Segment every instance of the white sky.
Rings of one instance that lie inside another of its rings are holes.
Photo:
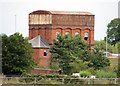
[[[120,0],[1,0],[0,3],[0,27],[1,33],[4,33],[9,35],[14,33],[15,31],[15,15],[17,16],[16,19],[16,31],[22,33],[24,37],[28,36],[28,14],[33,11],[40,10],[47,10],[64,11],[85,11],[90,12],[94,14],[95,14],[95,38],[93,39],[98,40],[99,40],[103,39],[106,35],[107,25],[110,21],[111,20],[118,17],[118,1]]]

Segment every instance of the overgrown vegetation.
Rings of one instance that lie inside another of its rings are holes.
[[[89,85],[92,84],[90,85],[97,84],[102,84],[100,85],[105,84],[114,84],[118,83],[117,78],[116,80],[114,79],[104,79],[106,78],[102,79],[98,79],[86,78],[76,78],[72,76],[62,75],[49,74],[45,75],[47,74],[38,74],[36,75],[29,75],[22,77],[12,77],[4,79],[3,84],[44,84],[42,85],[46,84],[44,85],[49,84],[57,86],[56,85],[68,86],[66,85],[70,86],[68,85],[72,86],[70,85],[74,86],[78,85],[78,86],[82,85],[81,86],[89,84]]]
[[[105,41],[106,39],[108,43],[110,43],[113,47],[114,53],[120,54],[120,18],[116,18],[112,20],[111,20],[107,27],[108,27],[107,32],[107,40],[106,38],[105,36]],[[118,59],[118,64],[117,73],[117,77],[120,77],[120,65],[119,67],[120,63],[120,59]]]
[[[107,28],[108,26],[107,33],[107,39],[108,43],[111,43],[109,44],[114,45],[118,42],[120,42],[120,18],[116,18],[112,20],[111,21],[108,25]]]
[[[82,77],[90,77],[88,76],[92,75],[90,71],[88,70],[82,70],[84,71],[80,71],[81,78]]]
[[[96,73],[96,77],[99,78],[116,78],[117,77],[117,73],[116,73],[112,71],[108,71],[98,70]]]
[[[31,72],[31,69],[35,67],[34,66],[36,65],[36,63],[33,59],[32,57],[33,51],[31,45],[28,41],[28,39],[23,37],[22,34],[18,33],[15,33],[15,34],[8,36],[4,34],[1,35],[2,39],[2,73],[6,75],[20,75],[26,73]]]
[[[106,41],[105,40],[101,40],[99,41],[95,40],[95,47],[96,49],[101,51],[102,52],[106,52]],[[112,45],[109,43],[107,43],[107,52],[118,54],[118,47],[120,42],[115,43],[117,44]]]
[[[86,43],[88,42],[82,41],[80,36],[75,36],[73,37],[69,35],[64,36],[60,36],[60,34],[57,39],[58,40],[55,40],[52,48],[51,49],[51,60],[52,58],[51,65],[53,65],[54,67],[55,63],[57,68],[62,70],[64,74],[70,74],[74,72],[77,72],[87,70],[92,68],[94,70],[90,72],[92,72],[98,70],[99,70],[106,67],[110,65],[108,58],[105,57],[102,52],[101,52],[97,49],[95,49],[92,51],[89,50],[89,45]]]

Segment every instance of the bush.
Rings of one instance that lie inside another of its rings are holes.
[[[90,77],[88,76],[92,75],[90,71],[88,70],[82,70],[84,71],[80,71],[81,78],[82,77]]]
[[[62,75],[56,74],[25,74],[27,75],[23,75],[22,77],[27,77],[36,78],[40,77],[39,78],[41,77],[42,78],[64,78],[69,76],[65,75],[61,74]]]
[[[111,71],[106,71],[100,70],[96,72],[96,77],[99,78],[116,78],[117,76],[117,74],[116,73]]]

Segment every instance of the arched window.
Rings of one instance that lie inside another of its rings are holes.
[[[79,33],[79,32],[75,32],[75,36],[80,34]]]
[[[56,39],[59,34],[60,36],[60,32],[56,32]]]
[[[48,51],[44,50],[44,56],[47,56],[47,52]]]
[[[70,33],[71,32],[66,32],[65,35],[69,35]]]
[[[84,40],[88,40],[88,32],[85,32],[84,35]]]

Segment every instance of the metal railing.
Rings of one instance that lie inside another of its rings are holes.
[[[35,77],[0,77],[0,84],[120,84],[120,78],[94,78],[96,79],[88,78],[49,78]]]

